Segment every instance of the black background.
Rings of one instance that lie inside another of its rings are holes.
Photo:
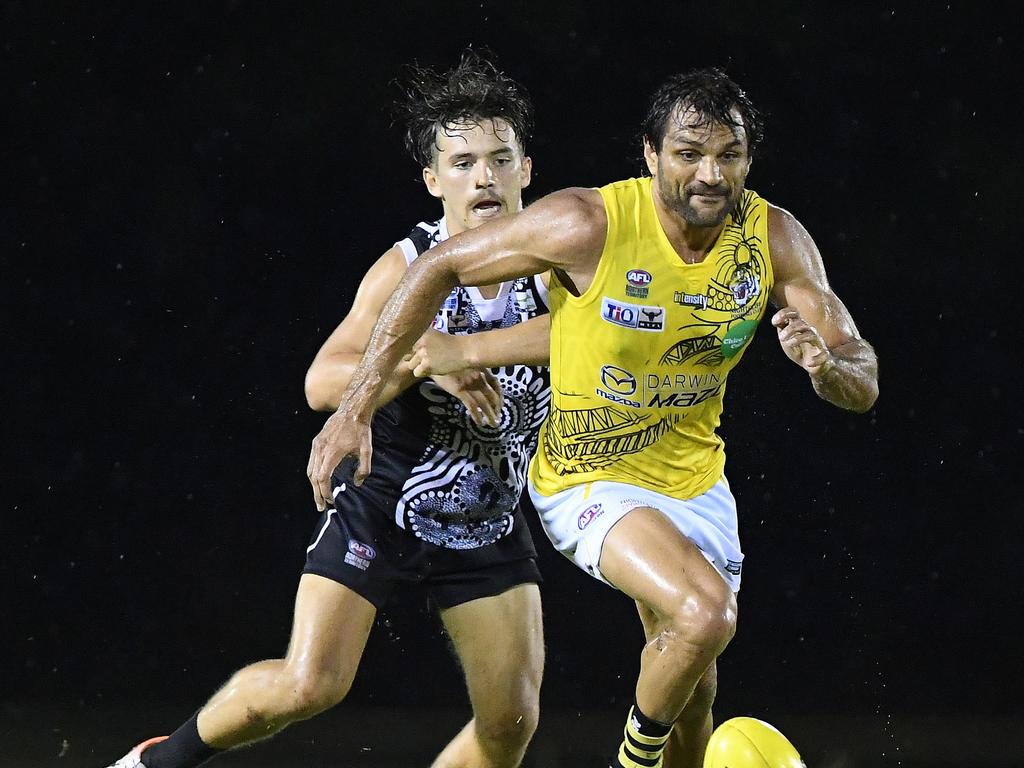
[[[306,409],[301,379],[318,346],[345,313],[365,268],[417,221],[440,215],[388,118],[394,79],[408,61],[450,66],[465,44],[488,45],[535,99],[538,119],[530,200],[567,185],[594,186],[641,172],[637,127],[650,92],[666,74],[704,64],[724,65],[769,116],[767,141],[747,185],[795,214],[817,239],[833,284],[881,358],[881,397],[870,415],[849,415],[820,402],[764,326],[730,384],[723,427],[746,553],[738,635],[721,660],[720,714],[859,713],[874,718],[881,743],[900,741],[891,719],[907,713],[1022,715],[1017,553],[1021,537],[1020,210],[1020,26],[1014,12],[993,4],[945,3],[493,3],[397,3],[359,11],[324,2],[282,6],[241,1],[191,6],[106,2],[102,11],[10,1],[3,6],[0,59],[7,96],[0,231],[3,304],[3,640],[2,695],[9,711],[25,702],[183,701],[197,706],[235,667],[285,650],[295,584],[315,515],[304,471],[310,441],[324,418]],[[631,604],[554,555],[541,535],[548,656],[544,706],[623,710],[631,695],[641,635]],[[425,706],[462,701],[461,681],[424,595],[401,594],[380,618],[350,703]]]

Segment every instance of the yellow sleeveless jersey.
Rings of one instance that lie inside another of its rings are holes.
[[[531,483],[545,496],[578,484],[600,480],[629,483],[682,499],[701,495],[721,478],[725,461],[724,442],[717,434],[727,374],[739,361],[766,308],[773,281],[767,231],[767,203],[752,191],[745,191],[708,256],[700,264],[684,264],[666,237],[655,211],[650,178],[624,180],[599,189],[608,217],[607,240],[592,284],[582,296],[573,296],[553,275],[550,286],[552,403],[530,470]]]

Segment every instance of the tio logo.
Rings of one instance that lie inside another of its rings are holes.
[[[656,306],[638,305],[602,297],[601,316],[606,321],[627,328],[648,331],[661,332],[664,327],[664,308]]]
[[[637,313],[632,307],[619,305],[607,301],[604,310],[605,319],[613,323],[627,327],[636,327],[637,323]]]

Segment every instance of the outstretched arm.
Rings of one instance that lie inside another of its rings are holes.
[[[330,417],[313,443],[307,470],[318,508],[324,509],[330,497],[330,474],[345,456],[359,456],[359,464],[353,480],[359,484],[369,472],[372,453],[369,427],[373,408],[393,369],[426,329],[442,301],[456,284],[486,285],[558,268],[583,290],[589,283],[602,251],[606,230],[606,220],[599,194],[593,190],[566,190],[547,196],[523,211],[447,239],[412,263],[380,315],[361,362],[354,374],[335,414]]]
[[[335,411],[363,354],[380,312],[406,270],[405,256],[395,247],[385,253],[370,269],[361,281],[350,311],[320,348],[305,377],[305,394],[310,407],[316,410]],[[443,377],[440,372],[433,376],[436,383],[462,402],[476,423],[496,424],[501,406],[501,388],[493,375],[486,371],[462,370]],[[409,361],[404,359],[396,365],[377,398],[374,407],[379,407],[394,398],[424,374],[415,374]]]
[[[416,376],[444,374],[468,368],[491,368],[514,364],[533,365],[548,365],[550,357],[550,316],[545,314],[509,327],[477,333],[457,336],[430,330],[417,340],[407,363]]]
[[[877,358],[871,345],[860,337],[852,317],[843,303],[830,288],[819,251],[806,229],[787,211],[772,205],[769,210],[769,238],[775,281],[772,299],[781,308],[772,318],[782,348],[789,358],[807,371],[815,392],[825,400],[839,407],[858,412],[865,412],[871,408],[878,396]]]

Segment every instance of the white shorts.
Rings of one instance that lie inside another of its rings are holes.
[[[529,488],[531,499],[540,516],[545,531],[555,548],[589,574],[606,583],[598,567],[604,541],[611,528],[632,509],[639,507],[651,507],[665,514],[684,535],[693,541],[734,592],[739,592],[743,557],[739,542],[736,503],[724,475],[710,490],[692,499],[681,500],[629,484],[607,481],[600,481],[578,485],[549,496],[541,495],[530,482]]]

